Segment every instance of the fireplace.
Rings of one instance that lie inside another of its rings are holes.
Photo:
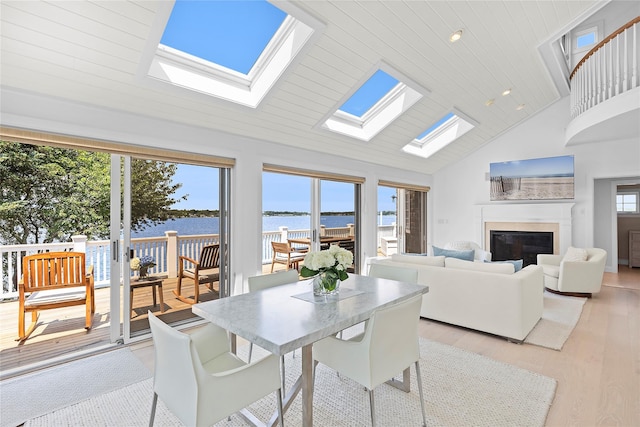
[[[532,264],[536,264],[538,254],[553,254],[554,248],[554,232],[494,230],[490,230],[490,244],[493,261],[516,260],[523,259],[523,267]]]
[[[474,215],[476,241],[486,250],[492,252],[492,260],[503,259],[496,256],[496,249],[491,237],[491,232],[518,232],[551,233],[552,237],[551,250],[547,253],[558,254],[564,254],[572,242],[572,209],[575,203],[518,203],[516,204],[504,204],[476,205]],[[521,259],[514,257],[516,253],[512,247],[510,254],[503,254],[510,259]],[[532,250],[544,253],[542,249],[537,248]],[[535,258],[528,263],[536,263]],[[535,242],[532,246],[539,246]],[[525,260],[523,264],[528,264]],[[522,238],[527,235],[523,234]]]

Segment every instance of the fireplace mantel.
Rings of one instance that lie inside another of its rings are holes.
[[[535,204],[525,203],[519,204],[504,204],[476,205],[474,212],[474,227],[476,240],[483,248],[488,249],[489,245],[486,236],[485,223],[514,223],[514,230],[518,230],[517,225],[524,223],[534,223],[557,224],[558,236],[558,241],[555,249],[559,254],[563,254],[571,244],[572,240],[572,207],[576,204],[572,203],[539,203]]]

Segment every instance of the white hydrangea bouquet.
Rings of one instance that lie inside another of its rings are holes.
[[[311,252],[306,255],[303,264],[300,274],[303,277],[314,277],[314,294],[320,295],[325,294],[333,294],[338,293],[340,281],[345,281],[348,277],[346,269],[353,264],[353,254],[349,251],[336,245],[331,245],[329,249],[315,252]]]

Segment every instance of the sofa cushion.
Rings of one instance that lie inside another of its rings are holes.
[[[473,249],[467,250],[460,250],[444,249],[434,246],[433,247],[433,252],[434,256],[442,256],[456,258],[461,260],[474,261],[474,255],[475,251]]]
[[[489,273],[508,274],[513,274],[515,270],[514,265],[510,263],[485,263],[471,262],[450,257],[445,258],[445,267],[459,269],[485,272]]]
[[[555,265],[543,264],[542,266],[544,275],[552,277],[558,279],[559,275],[560,267]]]
[[[563,261],[587,261],[588,257],[588,253],[587,253],[586,249],[577,248],[573,247],[569,247],[563,258]]]
[[[445,266],[445,256],[423,256],[403,254],[391,254],[391,260],[395,262],[411,263],[425,265],[441,267]]]

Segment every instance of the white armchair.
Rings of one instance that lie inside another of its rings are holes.
[[[418,277],[418,273],[417,269],[410,269],[408,268],[375,263],[370,265],[368,275],[373,277],[410,283],[417,283]]]
[[[477,243],[470,241],[454,241],[446,244],[443,249],[462,250],[467,250],[474,249],[474,260],[485,262],[490,262],[492,258],[491,252],[483,250]]]
[[[537,264],[542,266],[544,275],[544,287],[551,292],[573,296],[589,297],[600,291],[607,255],[605,250],[598,248],[579,249],[570,247],[565,255],[537,254]]]
[[[426,420],[423,391],[419,363],[420,354],[417,330],[422,296],[418,296],[411,299],[374,312],[367,324],[363,333],[348,340],[342,340],[335,337],[328,337],[313,344],[313,355],[315,360],[349,377],[367,388],[369,394],[372,425],[375,426],[374,388],[390,379],[415,363],[424,426],[426,426]]]
[[[185,334],[174,329],[167,325],[149,311],[148,316],[154,343],[155,360],[153,389],[154,393],[151,411],[149,426],[153,426],[158,396],[162,400],[171,412],[186,426],[209,426],[242,409],[272,392],[276,392],[278,400],[278,413],[280,425],[282,425],[282,398],[280,388],[279,359],[272,354],[252,364],[246,364],[231,352],[227,331],[210,323],[192,334]]]

